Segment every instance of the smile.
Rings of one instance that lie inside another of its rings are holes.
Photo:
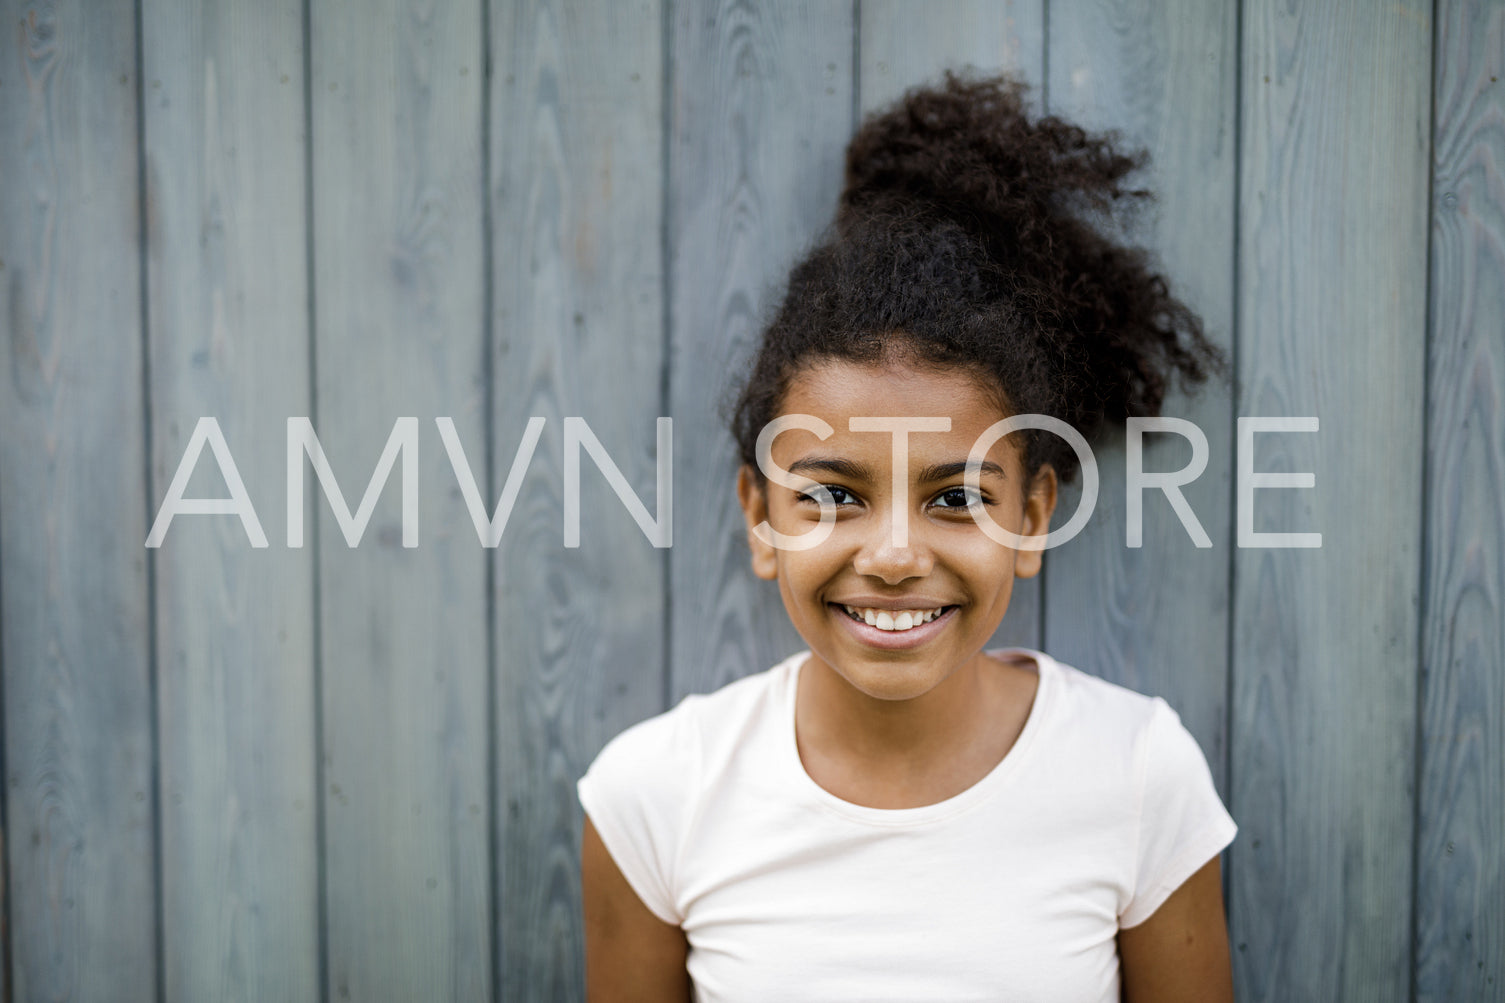
[[[847,605],[841,606],[850,618],[856,621],[863,622],[880,630],[902,632],[929,622],[944,613],[946,607],[939,607],[931,609],[899,610],[864,608]]]

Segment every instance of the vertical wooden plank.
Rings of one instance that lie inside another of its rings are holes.
[[[858,86],[859,109],[864,116],[887,105],[913,86],[940,81],[943,70],[969,68],[988,74],[1007,71],[1019,75],[1039,91],[1043,83],[1044,47],[1044,0],[946,0],[917,4],[904,0],[866,0],[860,5]],[[993,640],[996,646],[1017,645],[1038,648],[1041,643],[1041,576],[1016,581],[1007,613]]]
[[[654,548],[588,458],[580,466],[580,547],[562,547],[563,418],[584,417],[649,512],[656,513],[656,423],[663,406],[663,15],[659,0],[528,1],[493,6],[490,138],[492,199],[495,477],[492,498],[508,478],[530,417],[547,422],[495,560],[497,824],[500,835],[497,950],[502,1000],[583,1000],[578,866],[581,817],[574,784],[608,738],[663,708],[666,552]],[[678,478],[683,506],[697,506]],[[673,453],[686,457],[683,439]]]
[[[330,1000],[488,999],[492,989],[486,721],[486,561],[433,419],[452,416],[477,483],[485,483],[481,126],[482,37],[480,7],[390,0],[375,5],[319,0],[310,8],[317,430],[353,509],[398,418],[414,416],[419,424],[418,478],[422,515],[417,548],[402,547],[400,476],[395,469],[361,545],[349,548],[325,500],[316,494],[319,533],[328,993]]]
[[[38,5],[7,3],[0,57],[0,267],[0,548],[4,571],[0,613],[4,692],[5,788],[13,919],[13,987],[18,1000],[153,1001],[157,989],[148,590],[140,312],[136,19],[131,3]]]
[[[1089,128],[1120,130],[1126,147],[1147,148],[1152,160],[1138,181],[1158,195],[1157,203],[1127,236],[1155,253],[1173,291],[1201,314],[1209,337],[1229,351],[1233,321],[1237,7],[1235,2],[1104,0],[1050,22],[1050,110]],[[1162,413],[1191,421],[1205,434],[1210,449],[1207,469],[1182,491],[1214,547],[1199,550],[1160,490],[1143,497],[1143,547],[1129,548],[1126,541],[1126,461],[1124,431],[1115,429],[1094,446],[1101,479],[1096,512],[1082,534],[1049,556],[1046,635],[1052,653],[1072,664],[1136,690],[1165,697],[1197,738],[1225,796],[1229,605],[1232,408],[1231,384],[1213,380],[1195,400],[1177,392],[1167,399]],[[1145,434],[1144,470],[1175,471],[1191,462],[1191,446],[1177,434]],[[1080,496],[1079,487],[1062,496],[1057,526],[1069,518]]]
[[[1322,533],[1322,549],[1241,549],[1235,554],[1231,808],[1243,830],[1232,860],[1231,930],[1241,1000],[1306,999],[1384,1001],[1407,998],[1410,978],[1411,855],[1418,612],[1425,301],[1426,214],[1430,24],[1416,9],[1351,2],[1293,3],[1248,0],[1244,3],[1239,271],[1239,415],[1316,416],[1320,432],[1259,435],[1253,447],[1253,470],[1314,473],[1315,488],[1255,491],[1254,530]]]
[[[7,878],[8,870],[4,863],[8,860],[8,850],[5,837],[6,831],[3,814],[4,796],[0,792],[0,1002],[9,1003],[12,998],[12,970],[10,893]],[[0,775],[3,775],[3,743],[0,743]],[[3,693],[0,693],[0,715],[3,715]]]
[[[1045,0],[933,0],[922,5],[902,0],[865,0],[860,4],[858,98],[863,116],[892,102],[913,86],[939,81],[943,70],[970,68],[988,74],[1003,72],[1018,74],[1037,88],[1043,83]]]
[[[1498,846],[1505,820],[1505,516],[1505,335],[1505,105],[1505,5],[1477,0],[1441,0],[1437,6],[1434,73],[1433,165],[1426,519],[1424,524],[1425,604],[1422,625],[1422,707],[1417,864],[1415,999],[1423,1002],[1498,998],[1505,993],[1505,868]]]
[[[745,527],[735,496],[736,450],[721,418],[729,380],[743,372],[791,267],[835,214],[845,143],[853,128],[853,19],[849,3],[794,5],[758,1],[678,0],[673,9],[669,230],[672,292],[670,397],[677,441],[675,544],[671,556],[672,698],[708,690],[771,665],[804,646],[788,620],[774,584],[754,579],[749,566]]]
[[[311,554],[285,546],[285,420],[309,412],[302,5],[296,0],[254,5],[211,2],[187,11],[182,4],[148,0],[143,5],[146,165],[153,214],[148,256],[155,504],[162,503],[200,416],[216,416],[269,541],[268,549],[255,551],[238,517],[178,517],[156,555],[162,803],[164,979],[167,1000],[319,999]],[[203,452],[187,497],[226,498],[226,488],[210,451]]]

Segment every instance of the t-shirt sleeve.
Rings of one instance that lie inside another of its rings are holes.
[[[1142,783],[1133,894],[1119,916],[1120,927],[1133,927],[1149,918],[1162,903],[1192,875],[1230,844],[1238,829],[1217,794],[1208,764],[1196,741],[1170,706],[1157,697],[1144,738]]]
[[[621,873],[646,907],[664,922],[679,925],[683,919],[676,904],[674,870],[690,799],[692,776],[699,758],[695,732],[682,706],[625,730],[605,746],[577,784],[577,797]]]

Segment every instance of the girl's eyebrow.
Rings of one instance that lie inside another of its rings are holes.
[[[952,461],[928,466],[919,472],[917,479],[918,483],[929,483],[949,479],[964,473],[967,467],[967,461]],[[1006,480],[1007,476],[1002,467],[991,461],[984,460],[979,465],[980,473],[991,474]]]
[[[869,481],[873,479],[872,473],[866,465],[843,458],[814,456],[799,459],[792,462],[786,470],[791,473],[804,473],[811,472],[835,474],[859,481]]]
[[[870,481],[874,479],[872,471],[865,465],[845,458],[813,456],[799,459],[792,462],[786,470],[791,473],[823,473],[834,474],[858,481]],[[967,461],[950,461],[926,466],[917,474],[918,483],[930,483],[949,479],[965,473]],[[1001,466],[991,461],[983,460],[979,466],[980,472],[1007,479],[1007,475]]]

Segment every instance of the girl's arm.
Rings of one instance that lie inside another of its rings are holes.
[[[1214,857],[1171,895],[1148,919],[1135,927],[1120,930],[1117,937],[1121,963],[1122,995],[1123,1003],[1181,1003],[1232,1003],[1233,997],[1230,957],[1222,894],[1219,857]]]
[[[581,853],[583,909],[585,932],[587,998],[592,1003],[617,1003],[621,1001],[690,1001],[691,984],[686,967],[688,943],[682,928],[663,922],[644,905],[620,871],[586,815]]]

